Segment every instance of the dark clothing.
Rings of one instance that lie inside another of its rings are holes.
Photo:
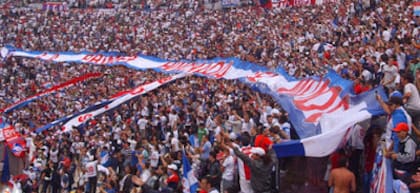
[[[267,163],[265,163],[261,160],[253,160],[236,148],[234,148],[234,151],[237,156],[247,165],[248,165],[251,170],[251,178],[250,180],[252,189],[256,192],[271,192],[272,185],[271,187],[272,176],[271,174],[273,167],[273,162]]]
[[[215,161],[212,163],[209,162],[208,175],[211,177],[212,181],[211,180],[212,187],[214,187],[218,189],[220,189],[220,186],[222,173],[220,167],[221,169],[220,163],[217,161]]]

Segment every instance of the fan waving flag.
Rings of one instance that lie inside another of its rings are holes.
[[[195,177],[189,161],[186,156],[184,150],[183,153],[182,157],[183,171],[183,176],[182,181],[183,189],[183,193],[196,193],[198,188],[198,181],[196,177]]]

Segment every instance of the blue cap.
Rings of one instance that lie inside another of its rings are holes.
[[[393,97],[397,98],[401,98],[402,100],[403,96],[402,93],[398,91],[395,91],[390,94],[390,98],[392,97],[395,98]]]

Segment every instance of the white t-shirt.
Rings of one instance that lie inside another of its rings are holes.
[[[179,120],[179,116],[176,114],[174,114],[170,113],[168,117],[169,117],[169,121],[168,124],[169,122],[169,127],[173,128],[174,127],[176,122]]]
[[[404,94],[409,93],[411,93],[411,95],[408,99],[405,107],[407,108],[405,109],[416,110],[420,110],[420,98],[419,93],[417,89],[414,84],[410,83],[409,83],[404,86]]]
[[[171,141],[171,147],[174,149],[171,149],[175,152],[176,152],[180,151],[179,140],[177,138],[173,137]]]
[[[384,30],[382,36],[383,34],[383,40],[387,42],[390,41],[391,37],[391,34],[389,30],[385,30],[385,32]]]
[[[146,128],[146,126],[148,122],[148,120],[144,118],[142,118],[137,121],[137,125],[138,125],[140,130],[145,130]]]
[[[51,149],[49,153],[50,153],[50,160],[55,163],[59,162],[58,161],[58,149],[57,149],[54,151]]]
[[[384,77],[383,78],[384,83],[386,83],[393,79],[393,78],[397,76],[398,72],[398,70],[396,66],[392,65],[384,65],[383,68]],[[395,86],[395,82],[391,82],[386,85],[383,85],[392,88]]]
[[[228,180],[230,181],[234,179],[234,160],[233,156],[230,155],[224,159],[222,166],[224,167],[223,175],[222,173],[222,179]]]
[[[255,124],[252,118],[250,118],[248,122],[245,122],[245,120],[242,120],[242,126],[241,131],[243,132],[247,132],[249,133],[252,128],[255,127]]]
[[[150,163],[151,167],[156,168],[158,166],[159,158],[159,152],[155,150],[152,150],[152,152],[150,156]]]
[[[95,161],[91,161],[86,164],[86,168],[87,172],[86,173],[86,177],[95,177],[97,174],[97,162],[98,162],[96,159]]]

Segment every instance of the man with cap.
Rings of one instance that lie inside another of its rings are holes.
[[[168,175],[167,182],[168,187],[175,191],[177,190],[179,181],[180,179],[178,173],[178,168],[175,164],[171,164],[167,166],[168,171]]]
[[[397,91],[392,93],[389,99],[386,104],[378,93],[376,97],[383,109],[389,116],[388,123],[387,123],[385,136],[387,140],[387,145],[388,149],[393,147],[388,144],[391,144],[391,138],[394,143],[393,149],[394,151],[398,151],[398,146],[399,140],[396,134],[391,130],[396,127],[397,124],[402,122],[407,124],[411,127],[411,118],[402,106],[403,102],[403,97],[401,93]]]
[[[271,148],[270,147],[273,143],[271,139],[270,138],[270,130],[269,132],[270,127],[265,127],[260,135],[257,135],[257,136],[255,140],[254,145],[256,147],[260,147],[267,151]]]
[[[266,152],[263,148],[259,147],[255,147],[250,150],[251,156],[245,154],[241,152],[238,148],[233,146],[232,142],[227,142],[225,148],[227,146],[233,149],[235,154],[239,158],[250,168],[251,172],[250,171],[251,176],[250,179],[252,190],[255,192],[263,193],[267,193],[271,192],[272,186],[271,187],[272,179],[271,172],[273,167],[273,163],[272,159],[269,154],[266,154]]]
[[[399,147],[398,151],[391,151],[386,153],[386,156],[394,161],[393,163],[395,175],[396,176],[404,181],[408,177],[415,173],[418,166],[415,164],[416,152],[417,145],[413,139],[409,136],[408,131],[409,133],[409,128],[408,124],[404,123],[400,123],[392,130],[397,134],[399,141]]]

